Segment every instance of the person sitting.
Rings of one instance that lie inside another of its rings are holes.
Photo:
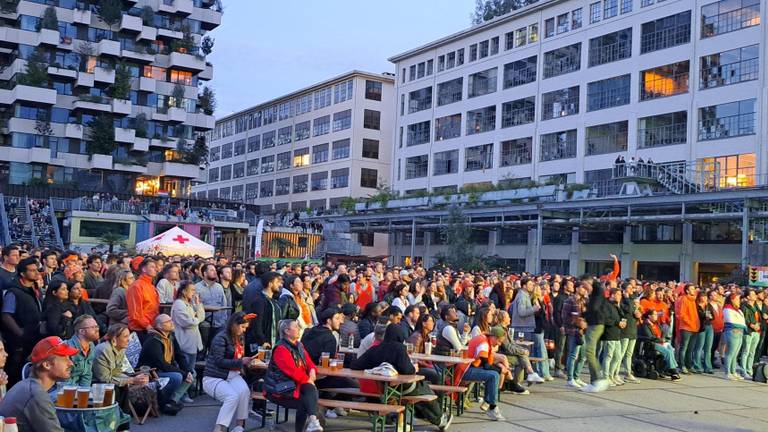
[[[425,342],[431,342],[431,333],[434,329],[435,325],[435,321],[432,315],[426,313],[419,316],[415,331],[406,341],[414,345],[414,352],[419,353],[425,353]],[[424,376],[430,383],[438,385],[443,384],[440,380],[441,376],[437,371],[433,363],[429,361],[425,361],[419,360],[419,374]]]
[[[127,324],[117,323],[109,327],[106,336],[106,340],[97,345],[94,350],[93,369],[93,382],[115,384],[115,399],[124,412],[128,411],[129,386],[144,387],[149,383],[149,377],[145,374],[139,374],[132,376],[133,371],[126,359],[125,352],[130,340],[130,333]],[[126,371],[125,365],[129,365]]]
[[[652,343],[656,351],[663,355],[665,359],[668,372],[672,381],[677,381],[681,379],[677,371],[678,366],[675,357],[675,353],[674,349],[669,342],[665,340],[663,332],[658,321],[658,312],[652,309],[647,311],[643,315],[644,322],[639,331],[638,338]]]
[[[55,386],[56,382],[69,379],[72,363],[69,357],[75,354],[77,350],[69,346],[57,336],[50,336],[35,344],[30,355],[30,361],[32,365],[29,377],[15,384],[8,392],[0,405],[0,415],[6,418],[15,417],[20,431],[60,432],[64,431],[58,419],[53,402],[47,392]]]
[[[296,320],[281,320],[278,325],[279,339],[274,348],[272,357],[264,381],[264,395],[270,400],[284,407],[296,409],[295,432],[303,432],[306,424],[306,432],[322,432],[323,429],[317,416],[318,390],[315,384],[317,377],[317,369],[308,352],[299,340],[300,328]]]
[[[406,338],[409,338],[412,334],[416,332],[416,326],[419,319],[420,314],[420,310],[417,305],[411,304],[406,307],[404,314],[404,318],[399,325]]]
[[[106,313],[109,319],[109,324],[112,325],[118,323],[128,324],[128,311],[126,295],[127,290],[135,282],[135,275],[130,269],[121,269],[116,276],[116,283],[111,293],[106,309]]]
[[[169,378],[169,383],[161,390],[161,411],[175,416],[183,406],[180,401],[193,381],[192,372],[194,365],[189,366],[174,336],[174,325],[170,316],[166,314],[160,314],[155,318],[154,327],[150,330],[147,338],[143,344],[138,364],[156,369],[159,377]]]
[[[67,344],[76,349],[77,353],[71,357],[73,365],[70,375],[69,383],[74,385],[87,387],[92,384],[92,375],[93,363],[95,355],[95,347],[94,342],[99,341],[99,326],[95,319],[89,315],[82,315],[75,319],[74,326],[74,335],[71,339],[67,340]]]
[[[349,303],[342,306],[342,313],[344,314],[345,318],[340,327],[340,345],[346,347],[357,347],[360,343],[360,336],[358,322],[358,313],[359,309],[357,305]]]
[[[45,329],[47,334],[57,336],[66,339],[71,338],[74,332],[73,321],[73,313],[71,305],[68,301],[69,297],[69,292],[67,282],[63,280],[57,280],[49,285],[46,294],[43,307],[43,313],[45,321]]]
[[[520,383],[523,379],[522,375],[527,374],[525,379],[529,384],[536,383],[543,383],[544,379],[539,376],[534,370],[529,359],[530,355],[530,351],[523,346],[516,343],[510,337],[505,337],[503,342],[499,348],[498,352],[508,357],[508,364],[512,365],[513,371],[512,377],[510,384],[512,391],[517,394],[529,394],[529,391],[521,386]],[[501,310],[498,312],[497,323],[508,335],[511,321],[511,317],[507,311]]]
[[[243,342],[243,337],[248,327],[252,314],[247,315],[242,312],[236,312],[230,316],[224,328],[213,338],[206,361],[203,377],[203,388],[206,394],[222,403],[216,422],[215,432],[224,432],[228,428],[234,417],[237,425],[229,432],[244,432],[245,421],[249,414],[250,390],[242,375],[242,368],[251,362],[253,358],[244,356],[245,350]]]
[[[454,305],[450,304],[443,306],[440,311],[441,320],[437,324],[437,346],[433,348],[433,352],[438,355],[449,355],[451,350],[461,350],[469,340],[468,336],[470,331],[470,327],[468,323],[464,323],[461,334],[457,328],[458,318],[458,311]]]
[[[480,408],[487,413],[488,417],[494,421],[501,421],[505,420],[497,405],[501,378],[502,374],[506,375],[510,372],[494,362],[493,352],[501,345],[506,335],[502,327],[492,327],[487,334],[478,335],[470,340],[467,353],[473,362],[468,365],[459,365],[456,369],[456,378],[472,381],[479,381],[485,383],[484,402]]]

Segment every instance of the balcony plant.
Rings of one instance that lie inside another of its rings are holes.
[[[40,28],[44,29],[54,30],[58,31],[58,19],[57,15],[56,10],[53,6],[48,6],[44,11],[40,24]]]
[[[27,85],[35,87],[39,87],[48,88],[50,79],[47,71],[49,64],[48,59],[39,46],[33,52],[27,61],[26,71],[19,79],[19,83],[23,85]]]
[[[201,49],[202,53],[206,56],[210,55],[214,46],[215,39],[214,39],[209,36],[206,36],[202,39],[201,44]]]
[[[147,5],[141,9],[140,16],[142,20],[143,25],[150,27],[154,25],[155,12],[152,7]]]
[[[102,114],[93,118],[87,125],[89,127],[88,136],[88,153],[90,157],[95,154],[110,155],[117,149],[117,144],[115,140],[115,131],[113,118],[110,115]]]
[[[188,26],[183,26],[181,30],[183,34],[182,39],[173,40],[171,43],[171,52],[177,52],[186,54],[191,52],[195,46],[194,43],[194,38]]]
[[[123,13],[121,0],[100,0],[97,7],[97,11],[100,18],[103,22],[109,26],[110,30],[112,30],[113,26],[117,24],[121,21]]]
[[[110,87],[110,96],[116,99],[122,99],[124,100],[129,98],[131,87],[131,73],[127,66],[122,62],[117,65],[115,72],[115,82]]]
[[[202,93],[198,94],[198,107],[201,108],[206,115],[213,115],[216,107],[216,99],[214,91],[210,88],[206,86],[207,87],[203,87]]]
[[[134,119],[135,136],[139,138],[147,138],[147,134],[148,124],[147,117],[145,113],[139,113]]]

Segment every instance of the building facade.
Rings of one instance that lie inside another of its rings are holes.
[[[205,183],[192,188],[197,197],[258,204],[263,214],[303,212],[308,209],[319,211],[338,208],[346,198],[358,198],[375,194],[378,186],[389,185],[390,161],[392,150],[394,87],[392,76],[353,71],[217,120],[215,128],[208,133],[210,146],[209,165],[206,171]],[[377,246],[386,253],[386,241],[383,236],[363,235],[359,240],[368,251]]]
[[[102,9],[98,1],[52,0],[3,1],[0,16],[0,185],[48,186],[120,194],[189,196],[192,184],[200,175],[200,147],[205,145],[197,140],[199,134],[213,128],[215,122],[210,109],[198,99],[199,83],[212,79],[212,65],[206,61],[201,47],[204,34],[220,25],[222,13],[219,0],[136,0],[123,2],[120,10]]]

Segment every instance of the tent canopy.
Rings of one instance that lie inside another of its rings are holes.
[[[197,255],[201,257],[208,258],[214,256],[214,247],[196,238],[178,227],[174,227],[164,232],[147,240],[136,244],[136,252],[143,254],[151,254],[162,253],[167,256],[177,255],[188,256]]]

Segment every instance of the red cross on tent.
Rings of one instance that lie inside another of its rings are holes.
[[[182,245],[186,242],[190,240],[188,237],[184,237],[180,234],[170,240],[172,240],[181,243]]]

